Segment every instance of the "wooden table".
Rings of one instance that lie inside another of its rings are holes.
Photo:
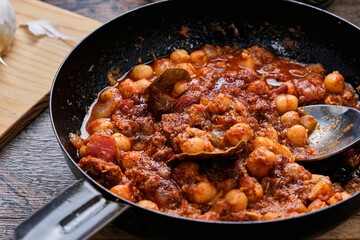
[[[13,237],[13,231],[15,227],[62,191],[75,182],[75,178],[70,171],[61,153],[50,124],[49,109],[45,110],[0,152],[0,239],[9,239]],[[147,3],[148,1],[142,0],[43,0],[46,2],[91,18],[104,22],[126,11]],[[318,237],[317,239],[360,239],[360,212],[333,230]],[[360,27],[360,0],[338,0],[327,10],[344,18]],[[109,224],[90,239],[123,239],[140,240],[141,238],[131,235]]]

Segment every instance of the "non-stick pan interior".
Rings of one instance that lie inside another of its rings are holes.
[[[70,132],[77,132],[89,106],[96,97],[98,92],[108,84],[107,73],[113,69],[119,69],[122,76],[141,61],[146,62],[152,61],[156,57],[166,56],[174,50],[178,48],[193,50],[205,44],[224,45],[236,45],[242,47],[257,45],[265,48],[280,56],[293,58],[303,62],[323,64],[328,71],[338,70],[342,73],[346,81],[351,83],[354,87],[358,87],[360,72],[360,62],[359,58],[360,46],[360,31],[354,26],[325,12],[299,3],[284,1],[246,1],[241,3],[240,8],[235,2],[211,1],[167,1],[149,5],[123,15],[107,23],[84,39],[69,55],[62,65],[55,79],[51,97],[51,110],[56,132],[67,152],[76,160],[76,151],[70,143],[68,136]]]

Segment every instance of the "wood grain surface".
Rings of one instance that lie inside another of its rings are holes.
[[[70,171],[61,153],[50,124],[49,110],[47,109],[0,151],[0,239],[12,239],[14,228],[43,205],[48,202],[68,186],[75,182],[75,178]],[[104,22],[128,10],[147,3],[148,1],[134,0],[44,0],[49,3],[75,12],[94,19]],[[332,240],[344,239],[349,240],[360,239],[360,213],[357,213],[343,224],[315,239]],[[360,0],[337,0],[328,10],[348,20],[360,27]],[[131,240],[139,240],[144,239],[127,233],[111,224],[109,224],[90,239],[95,240],[124,239]]]
[[[45,19],[58,22],[60,26],[60,31],[64,34],[76,38],[76,40],[66,41],[53,39],[48,37],[37,37],[33,35],[24,27],[17,27],[15,37],[11,50],[4,56],[4,60],[9,66],[0,66],[0,144],[0,150],[9,141],[48,105],[49,93],[54,76],[60,64],[69,52],[81,39],[101,25],[101,23],[94,20],[54,6],[43,2],[31,0],[10,0],[11,3],[14,8],[18,24],[39,19]]]

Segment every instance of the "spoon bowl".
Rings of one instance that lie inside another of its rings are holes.
[[[308,138],[310,147],[312,147],[318,151],[318,155],[302,161],[315,161],[327,158],[343,151],[352,146],[360,140],[360,111],[354,108],[335,105],[311,105],[300,108],[305,112],[303,113],[313,116],[318,121],[318,125]]]

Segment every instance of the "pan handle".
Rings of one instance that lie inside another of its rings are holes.
[[[129,205],[105,199],[100,192],[93,187],[90,183],[84,180],[79,180],[66,190],[46,205],[25,221],[16,227],[14,239],[18,240],[43,239],[53,239],[51,240],[64,239],[71,240],[88,238],[129,208]]]

